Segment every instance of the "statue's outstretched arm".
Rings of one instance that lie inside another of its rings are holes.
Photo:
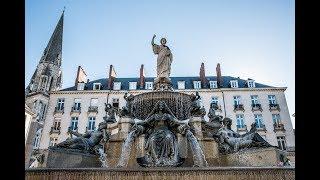
[[[154,33],[151,43],[153,47],[155,45],[154,40],[156,36]]]

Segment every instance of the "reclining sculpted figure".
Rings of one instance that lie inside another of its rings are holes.
[[[224,117],[223,122],[224,127],[220,128],[217,134],[219,137],[219,146],[220,152],[225,153],[231,153],[239,151],[240,149],[256,147],[276,147],[271,145],[260,136],[256,131],[257,131],[256,127],[256,123],[252,123],[250,131],[242,135],[231,130],[231,128],[232,120],[229,118],[225,118]]]

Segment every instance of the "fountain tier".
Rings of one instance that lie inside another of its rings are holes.
[[[158,101],[164,101],[172,112],[173,115],[179,120],[184,120],[189,118],[190,116],[189,110],[191,102],[191,96],[187,94],[177,92],[167,91],[157,91],[155,92],[151,92],[140,94],[135,96],[133,101],[132,102],[132,112],[134,117],[138,119],[143,120],[147,118]]]

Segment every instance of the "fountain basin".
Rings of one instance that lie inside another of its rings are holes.
[[[214,167],[198,168],[194,167],[190,168],[181,167],[169,168],[158,168],[136,169],[132,169],[112,168],[108,169],[102,168],[78,168],[70,169],[66,168],[60,169],[52,169],[44,168],[30,169],[26,169],[25,174],[25,180],[44,179],[63,179],[67,180],[90,179],[129,179],[138,180],[145,179],[143,180],[166,179],[218,179],[223,180],[252,179],[258,180],[267,179],[279,180],[290,179],[295,179],[295,169],[291,167],[290,168],[280,167]]]
[[[189,118],[190,114],[189,110],[191,102],[191,97],[190,95],[178,92],[168,91],[153,91],[155,92],[151,92],[140,94],[135,96],[133,101],[132,102],[132,106],[133,116],[138,119],[142,120],[146,119],[159,100],[164,101],[175,116],[178,120],[184,120]]]

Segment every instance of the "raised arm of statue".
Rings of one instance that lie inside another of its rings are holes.
[[[159,45],[158,45],[154,43],[154,40],[156,36],[155,34],[152,39],[151,43],[153,50],[154,54],[158,54],[159,53],[159,49],[160,49]]]

